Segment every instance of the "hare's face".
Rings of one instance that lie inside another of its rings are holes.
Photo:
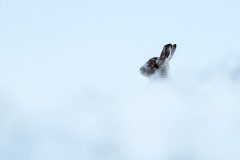
[[[141,74],[147,77],[151,76],[155,74],[157,74],[161,77],[163,78],[167,77],[168,73],[168,63],[169,61],[172,57],[176,49],[176,44],[172,45],[173,44],[166,44],[163,49],[161,55],[160,53],[160,57],[154,57],[148,60],[140,69]]]
[[[141,74],[148,77],[152,75],[156,72],[159,67],[159,64],[156,62],[158,62],[158,58],[156,57],[152,57],[154,58],[149,59],[140,69]]]

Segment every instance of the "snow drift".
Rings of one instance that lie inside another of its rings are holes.
[[[224,62],[224,68],[221,62],[218,66],[205,71],[195,72],[182,68],[172,70],[172,76],[169,80],[150,82],[139,74],[119,79],[118,74],[113,73],[113,79],[106,78],[98,79],[99,83],[78,83],[77,81],[69,82],[71,78],[67,79],[54,75],[48,79],[28,80],[25,84],[23,78],[29,78],[29,76],[20,76],[18,80],[22,85],[12,83],[10,79],[6,78],[9,72],[1,72],[4,76],[1,81],[1,138],[0,145],[1,159],[6,160],[19,159],[29,159],[33,160],[42,159],[68,159],[73,160],[77,159],[98,160],[128,159],[149,160],[161,159],[166,160],[195,160],[212,159],[225,160],[229,159],[236,160],[240,158],[239,150],[240,146],[240,98],[240,88],[239,84],[240,66],[239,59],[233,57]]]

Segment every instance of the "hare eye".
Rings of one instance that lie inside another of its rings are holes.
[[[148,64],[150,65],[154,65],[154,62],[153,61],[149,61]]]

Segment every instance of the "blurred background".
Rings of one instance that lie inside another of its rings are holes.
[[[240,38],[239,1],[235,0],[190,1],[143,0],[136,1],[118,0],[114,1],[106,0],[99,1],[95,0],[84,1],[70,0],[43,0],[39,1],[23,0],[1,0],[0,11],[0,119],[0,160],[48,160],[53,159],[66,160],[207,160],[240,160],[240,154],[240,50],[239,46]],[[151,83],[148,79],[140,75],[139,68],[150,58],[159,56],[163,46],[168,43],[176,43],[178,47],[170,63],[170,80]]]

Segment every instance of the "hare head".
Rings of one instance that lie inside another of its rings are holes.
[[[154,57],[148,60],[140,69],[141,74],[147,77],[149,77],[155,75],[161,78],[166,78],[168,76],[169,62],[169,61],[172,57],[173,56],[176,49],[176,44],[169,44],[165,45],[160,55],[160,57]]]

